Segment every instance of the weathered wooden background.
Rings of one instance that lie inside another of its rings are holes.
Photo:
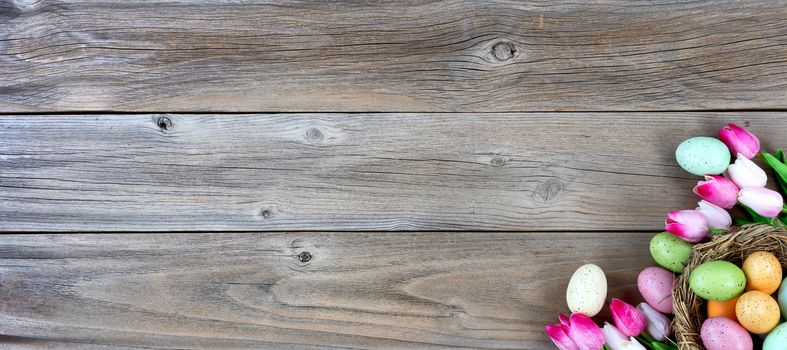
[[[764,139],[766,149],[787,145],[787,5],[782,1],[320,1],[0,0],[0,232],[0,342],[1,349],[549,349],[542,327],[566,309],[563,294],[570,273],[582,263],[595,262],[607,270],[612,295],[637,299],[633,286],[638,270],[650,264],[646,240],[662,227],[665,211],[694,207],[693,178],[676,167],[672,154],[678,142],[692,135],[711,135],[728,121],[745,124]]]

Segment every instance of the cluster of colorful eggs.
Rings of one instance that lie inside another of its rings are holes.
[[[702,340],[708,350],[731,349],[734,343],[734,349],[753,349],[752,337],[749,332],[758,335],[767,335],[763,346],[765,350],[787,349],[787,323],[780,324],[783,315],[787,318],[787,282],[782,289],[782,269],[779,259],[769,252],[754,252],[745,259],[741,267],[730,262],[721,260],[706,262],[694,268],[689,277],[689,284],[693,292],[707,301],[707,320],[702,324],[701,334]],[[777,297],[772,296],[778,291]]]
[[[689,286],[695,294],[706,300],[707,319],[703,322],[700,334],[704,345],[709,350],[752,350],[754,346],[752,334],[765,337],[762,349],[767,350],[787,349],[787,323],[781,323],[782,317],[787,318],[787,279],[783,280],[782,267],[778,258],[773,253],[759,251],[752,253],[745,259],[740,267],[728,261],[720,260],[706,262],[695,267],[689,276]],[[673,273],[661,267],[651,267],[642,271],[638,278],[638,287],[645,300],[656,309],[665,313],[672,313],[672,298],[671,293],[675,278]],[[676,272],[682,272],[682,266],[666,264],[673,267]],[[661,236],[657,242],[668,238]]]

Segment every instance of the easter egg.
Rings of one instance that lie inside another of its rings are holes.
[[[655,309],[660,312],[669,314],[673,312],[672,300],[672,290],[675,280],[673,273],[660,267],[650,267],[642,270],[638,276],[637,285],[640,293],[648,304]]]
[[[765,339],[762,349],[765,350],[784,350],[787,343],[787,323],[782,323],[770,332]]]
[[[740,325],[733,321],[723,317],[707,318],[702,324],[700,334],[704,347],[708,350],[753,350],[753,341],[751,335]]]
[[[724,301],[719,301],[711,300],[707,301],[707,314],[709,318],[714,317],[724,317],[737,322],[737,317],[735,313],[735,310],[738,299],[738,297],[732,299]]]
[[[719,260],[706,262],[694,268],[689,277],[689,285],[692,291],[699,296],[707,300],[711,300],[722,301],[731,299],[741,294],[745,288],[746,282],[745,276],[742,270],[737,266],[727,261]]]
[[[663,232],[654,236],[650,242],[650,252],[655,262],[666,269],[673,272],[682,273],[685,265],[690,257],[692,250],[692,245],[676,236]]]
[[[580,312],[590,317],[592,317],[599,313],[603,307],[606,298],[607,288],[607,281],[602,269],[596,265],[592,264],[587,264],[578,268],[574,273],[569,281],[566,293],[566,298],[569,309],[573,312]]]
[[[728,147],[721,141],[715,138],[709,137],[692,137],[682,142],[676,150],[675,155],[677,161],[681,168],[692,174],[700,176],[707,175],[716,175],[720,174],[726,170],[730,163],[731,156]]]
[[[776,256],[768,252],[759,251],[753,253],[746,258],[741,266],[746,278],[747,283],[746,290],[756,290],[761,291],[767,294],[772,294],[778,290],[782,280],[782,268],[780,262]]]
[[[785,278],[782,283],[777,295],[778,299],[778,303],[780,307],[782,315],[786,320],[787,318],[787,278]]]
[[[749,331],[756,334],[764,334],[769,332],[777,326],[781,317],[778,304],[770,295],[760,291],[748,291],[740,296],[736,305],[736,316],[741,325]]]

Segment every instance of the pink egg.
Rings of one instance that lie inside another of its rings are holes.
[[[704,321],[701,328],[701,337],[703,344],[707,350],[753,350],[753,343],[751,335],[740,325],[736,322],[724,317],[714,317]]]
[[[669,314],[673,312],[672,297],[672,290],[675,280],[673,273],[660,267],[650,267],[641,271],[638,277],[637,283],[640,293],[649,305],[660,312]]]

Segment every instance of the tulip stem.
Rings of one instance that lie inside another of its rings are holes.
[[[783,213],[787,213],[787,205],[783,205],[782,212]]]

